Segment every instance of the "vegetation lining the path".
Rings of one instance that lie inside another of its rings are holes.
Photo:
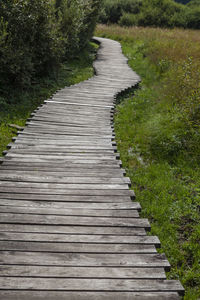
[[[162,246],[159,252],[165,252],[172,266],[171,270],[168,274],[168,278],[181,280],[186,290],[185,300],[195,300],[200,298],[200,189],[200,59],[200,36],[198,31],[143,28],[134,28],[126,29],[115,26],[101,26],[96,29],[96,35],[116,39],[122,43],[124,53],[129,59],[129,65],[143,78],[139,89],[135,91],[135,95],[121,99],[121,103],[116,107],[115,128],[117,141],[123,164],[135,190],[137,199],[142,204],[142,215],[150,220],[152,227],[151,234],[159,236]]]

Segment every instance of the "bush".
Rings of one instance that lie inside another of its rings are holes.
[[[47,0],[33,0],[31,1],[17,0],[15,1],[4,1],[1,6],[0,15],[1,20],[0,27],[0,63],[1,67],[0,72],[0,81],[4,83],[4,87],[7,84],[14,86],[22,87],[29,86],[33,77],[37,74],[38,75],[46,73],[52,69],[58,62],[62,53],[62,47],[60,47],[60,42],[57,37],[57,29],[54,17],[54,6]]]
[[[2,0],[0,8],[0,63],[1,67],[0,72],[0,91],[4,96],[8,98],[11,90],[9,87],[22,89],[29,88],[34,81],[39,77],[57,73],[57,69],[62,61],[67,59],[77,53],[87,44],[93,33],[101,0],[88,0],[84,1],[76,0],[16,0]]]
[[[189,7],[199,7],[200,5],[200,0],[192,0],[188,2],[187,5]]]
[[[187,10],[185,15],[186,25],[187,28],[198,29],[200,29],[200,7],[196,8],[192,8]]]
[[[120,19],[124,13],[135,14],[139,13],[142,2],[141,0],[104,0],[104,9],[100,16],[100,22],[105,23],[117,23],[121,20]]]
[[[100,22],[105,23],[117,23],[122,26],[132,26],[136,25],[140,26],[163,27],[167,28],[168,27],[172,28],[177,27],[200,29],[200,0],[192,0],[186,5],[180,4],[175,2],[182,2],[184,1],[162,0],[142,0],[144,1],[136,0],[124,0],[126,1],[118,0],[104,0],[104,8],[103,12],[100,17]]]
[[[136,15],[128,13],[124,13],[121,17],[119,23],[120,26],[125,26],[129,27],[134,26],[138,24],[138,19]]]
[[[138,25],[141,26],[145,26],[166,27],[172,27],[172,20],[175,14],[179,13],[183,10],[182,6],[170,0],[152,0],[150,3],[148,0],[144,0],[143,3],[140,13],[138,16]]]
[[[89,39],[91,39],[93,35],[98,17],[101,5],[101,0],[90,0],[83,3],[83,8],[84,14],[82,26],[79,33],[79,48],[81,49],[85,46]]]

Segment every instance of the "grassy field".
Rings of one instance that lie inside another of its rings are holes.
[[[25,125],[27,119],[33,111],[35,109],[41,104],[57,90],[66,86],[72,85],[87,79],[92,76],[94,72],[92,64],[95,57],[98,46],[92,42],[89,47],[78,56],[69,62],[67,62],[61,66],[60,70],[56,76],[56,77],[40,79],[38,82],[33,85],[31,90],[27,91],[16,90],[7,92],[9,95],[7,100],[0,97],[0,155],[2,155],[2,151],[6,149],[6,147],[11,140],[13,136],[16,136],[17,130],[9,126],[9,124],[13,124],[21,126]]]
[[[142,204],[142,216],[149,218],[152,226],[151,234],[159,236],[163,247],[158,252],[165,252],[172,267],[168,275],[168,279],[180,279],[186,290],[185,300],[193,300],[200,299],[200,175],[200,36],[199,31],[183,30],[174,29],[174,30],[135,27],[127,29],[116,26],[108,26],[99,25],[96,31],[96,35],[115,39],[121,42],[124,54],[128,57],[130,66],[141,76],[142,80],[140,87],[125,97],[119,98],[120,104],[116,107],[115,128],[118,146],[123,164],[135,190],[137,199]]]

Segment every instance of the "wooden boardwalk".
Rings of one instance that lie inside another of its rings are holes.
[[[129,188],[130,180],[125,176],[117,153],[112,124],[114,104],[114,96],[121,91],[138,84],[139,78],[128,66],[126,58],[122,54],[120,44],[114,41],[99,38],[101,45],[95,65],[96,76],[86,81],[59,91],[39,108],[28,122],[26,127],[12,144],[0,168],[0,300],[100,300],[161,299],[175,300],[180,299],[178,293],[183,293],[183,288],[178,281],[166,280],[165,272],[170,266],[165,256],[157,253],[156,248],[159,244],[159,238],[145,234],[150,228],[148,220],[139,217],[140,203],[130,201],[135,195]]]

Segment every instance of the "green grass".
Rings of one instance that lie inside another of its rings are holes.
[[[75,84],[87,79],[93,76],[94,72],[92,64],[96,55],[96,51],[98,47],[96,44],[92,43],[80,55],[73,59],[62,64],[61,68],[55,76],[55,74],[51,77],[40,79],[34,84],[33,84],[31,89],[27,91],[22,91],[16,90],[12,91],[8,91],[8,95],[7,99],[0,98],[0,156],[2,152],[6,147],[11,140],[14,135],[15,137],[18,131],[14,128],[9,127],[9,124],[14,124],[24,126],[27,119],[34,110],[48,98],[57,90],[61,88]]]
[[[141,34],[143,29],[133,28],[135,35],[131,35],[131,31],[114,27],[101,27],[97,29],[96,35],[110,37],[120,41],[125,54],[129,59],[129,65],[143,78],[139,88],[134,91],[134,96],[130,94],[119,98],[120,104],[116,106],[115,123],[116,138],[122,161],[136,194],[136,199],[141,203],[142,209],[141,216],[149,219],[152,227],[151,234],[159,237],[162,247],[158,252],[165,253],[172,267],[167,275],[168,279],[179,279],[182,283],[186,290],[185,300],[197,300],[200,296],[200,178],[199,142],[197,142],[200,131],[197,120],[193,117],[194,125],[190,117],[179,103],[176,95],[183,93],[180,89],[184,89],[182,82],[177,83],[174,74],[175,63],[171,64],[167,53],[163,59],[162,46],[156,49],[160,41],[156,37],[156,29],[151,37],[151,29],[146,29],[145,35]],[[194,79],[192,82],[193,74],[188,73],[188,80],[190,84],[188,91],[195,88]],[[169,34],[171,43],[174,31],[166,31],[161,33],[164,41]],[[178,54],[173,48],[179,66],[187,63],[187,57],[184,62],[178,60]],[[154,52],[155,48],[162,58],[157,60]],[[149,45],[147,37],[152,41]],[[173,103],[170,97],[174,97]],[[175,84],[177,90],[173,89]],[[150,54],[153,53],[153,60]],[[168,80],[173,77],[173,81]]]

